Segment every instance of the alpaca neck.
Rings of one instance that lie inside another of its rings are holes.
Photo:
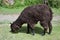
[[[20,19],[16,19],[18,20],[14,21],[15,24],[19,26],[23,24],[23,21]]]

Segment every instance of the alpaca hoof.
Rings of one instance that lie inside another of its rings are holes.
[[[50,35],[52,33],[47,33]]]
[[[42,37],[43,36],[46,34],[42,33]]]
[[[26,33],[29,34],[29,32]]]

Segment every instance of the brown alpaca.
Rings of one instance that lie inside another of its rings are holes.
[[[53,14],[51,10],[47,5],[43,4],[41,5],[35,5],[27,7],[22,11],[20,15],[17,19],[17,20],[12,23],[11,26],[11,30],[12,32],[16,32],[21,28],[22,24],[27,23],[28,24],[27,29],[27,33],[29,33],[29,29],[33,30],[32,31],[33,36],[34,34],[34,25],[38,23],[36,22],[40,21],[41,26],[44,28],[44,34],[43,32],[44,36],[46,32],[49,27],[49,34],[50,34],[52,30],[52,26],[51,22],[52,18],[52,14]]]

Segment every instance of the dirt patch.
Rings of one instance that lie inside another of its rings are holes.
[[[16,20],[19,15],[0,15],[0,21],[2,21],[7,20],[12,21]]]
[[[7,22],[12,22],[16,20],[18,18],[19,14],[15,14],[13,15],[0,15],[0,22],[9,21]],[[54,16],[52,21],[55,22],[59,22],[60,24],[60,16]]]
[[[60,22],[60,16],[54,16],[53,19],[53,21]]]

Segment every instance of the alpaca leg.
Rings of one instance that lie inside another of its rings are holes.
[[[47,34],[51,34],[52,30],[52,25],[49,21],[48,25],[49,23],[49,33]]]
[[[44,29],[43,34],[44,36],[47,31],[48,27],[48,23],[45,21],[41,22],[40,23],[41,25]]]
[[[29,28],[30,30],[30,25],[28,23],[27,28],[27,34],[31,33],[30,32]]]

